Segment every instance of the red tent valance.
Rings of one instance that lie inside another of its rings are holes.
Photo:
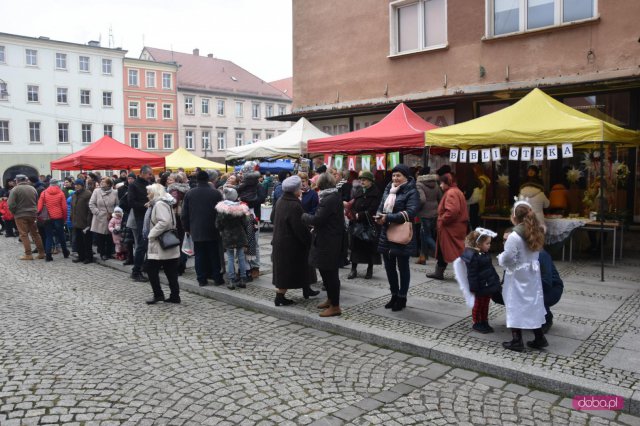
[[[374,125],[352,132],[325,138],[314,139],[308,141],[308,153],[337,153],[356,154],[365,151],[394,151],[412,149],[424,149],[424,132],[439,127],[424,120],[405,105],[401,103],[383,119]]]
[[[165,158],[161,156],[136,149],[119,142],[108,136],[104,136],[84,149],[54,161],[50,163],[51,170],[110,170],[139,168],[144,165],[149,165],[153,167],[165,167]]]

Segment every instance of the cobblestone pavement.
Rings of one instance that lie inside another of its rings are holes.
[[[123,272],[96,265],[76,265],[57,256],[54,262],[18,262],[19,244],[0,238],[0,266],[4,272],[0,287],[4,300],[0,307],[0,425],[57,424],[217,424],[222,425],[365,424],[640,424],[640,419],[618,412],[589,413],[573,411],[567,399],[412,356],[183,292],[183,304],[147,306],[144,301],[151,294],[147,284],[132,283]]]

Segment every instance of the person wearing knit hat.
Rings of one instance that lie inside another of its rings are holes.
[[[230,187],[226,187],[223,191],[224,193],[224,199],[229,201],[236,202],[238,198],[238,195],[236,190]]]
[[[119,260],[125,260],[125,255],[122,244],[123,236],[123,223],[122,225],[123,217],[123,210],[118,205],[114,210],[111,218],[108,224],[108,229],[111,234],[112,240],[115,247],[116,259]]]
[[[359,175],[361,186],[359,190],[355,191],[353,202],[351,203],[350,216],[349,231],[351,235],[350,242],[350,253],[351,271],[346,279],[352,279],[357,277],[357,264],[367,264],[367,270],[364,279],[372,279],[373,265],[378,265],[382,263],[380,253],[377,252],[377,229],[374,224],[374,217],[379,206],[382,194],[374,182],[374,176],[370,171],[362,170]]]
[[[223,188],[225,200],[216,204],[215,209],[217,213],[215,223],[220,235],[223,247],[226,252],[227,260],[227,274],[228,280],[227,287],[232,290],[237,287],[242,288],[246,288],[247,274],[248,268],[245,251],[249,244],[247,229],[250,214],[249,207],[245,204],[238,201],[238,194],[236,190],[230,187]],[[237,274],[235,269],[236,259],[239,267]]]
[[[463,252],[465,247],[464,243],[467,233],[469,217],[466,200],[464,195],[457,186],[451,173],[445,173],[440,176],[440,187],[443,191],[443,195],[438,206],[437,233],[436,250],[437,264],[433,273],[427,275],[427,277],[439,280],[444,280],[444,272],[448,264],[452,262],[459,257]]]
[[[410,282],[409,258],[416,250],[416,239],[413,235],[408,242],[404,243],[391,241],[388,235],[390,229],[396,231],[397,227],[406,223],[412,223],[420,207],[420,199],[415,186],[415,180],[411,177],[409,168],[403,164],[398,164],[392,171],[392,180],[387,186],[384,192],[381,203],[377,211],[376,222],[382,226],[379,240],[378,251],[382,254],[386,272],[390,287],[391,299],[384,307],[395,312],[400,311],[406,307],[407,298]],[[397,279],[399,271],[400,280]]]
[[[200,170],[202,171],[199,171],[196,178],[198,182],[208,182],[209,180],[209,175],[206,171]]]
[[[301,187],[302,182],[299,176],[295,175],[294,175],[285,179],[282,184],[282,188],[283,192],[291,193],[295,193],[299,191]]]
[[[79,178],[75,180],[74,185],[79,185],[77,186],[85,187],[85,181],[83,179],[79,179]]]

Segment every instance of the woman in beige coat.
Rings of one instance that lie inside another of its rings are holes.
[[[97,245],[97,250],[102,260],[111,259],[114,249],[112,238],[108,229],[108,225],[118,201],[117,191],[112,189],[113,183],[110,178],[105,177],[100,182],[100,188],[95,189],[92,194],[89,203],[89,208],[93,216],[90,230],[94,233]]]
[[[148,241],[146,269],[153,292],[153,298],[147,301],[147,304],[154,304],[160,301],[171,303],[180,303],[178,276],[180,251],[180,245],[165,250],[161,247],[159,239],[161,235],[167,231],[176,229],[176,221],[173,210],[174,198],[166,192],[164,187],[160,184],[147,185],[147,193],[149,200],[149,206],[145,215],[143,226],[143,235]],[[168,280],[171,293],[169,298],[165,300],[159,279],[159,271],[161,266]]]

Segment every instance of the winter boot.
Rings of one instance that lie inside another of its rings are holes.
[[[426,256],[423,254],[421,254],[418,259],[415,263],[421,265],[425,265],[426,263]]]
[[[444,280],[444,272],[446,268],[447,267],[436,266],[434,272],[430,274],[426,274],[427,277],[439,280]]]
[[[274,303],[276,307],[281,306],[286,306],[291,305],[295,303],[294,301],[286,298],[284,294],[280,293],[276,293],[276,297],[275,298]]]
[[[390,300],[387,304],[384,305],[385,309],[392,309],[395,305],[398,299],[398,296],[393,294]]]
[[[396,301],[392,308],[391,308],[393,312],[397,312],[403,310],[406,306],[407,301],[407,297],[402,297],[398,296]]]
[[[371,264],[369,264],[367,268],[367,270],[364,278],[366,279],[370,279],[372,278],[373,270],[373,265]]]
[[[352,267],[350,272],[348,276],[347,275],[347,279],[353,279],[357,277],[357,264],[352,264]]]
[[[518,352],[524,352],[524,347],[522,339],[522,333],[520,329],[512,329],[512,340],[507,342],[502,342],[502,346],[506,349]]]
[[[544,336],[544,335],[541,328],[533,330],[534,334],[535,337],[533,341],[529,341],[527,342],[527,346],[534,349],[541,349],[548,346],[548,342]]]

